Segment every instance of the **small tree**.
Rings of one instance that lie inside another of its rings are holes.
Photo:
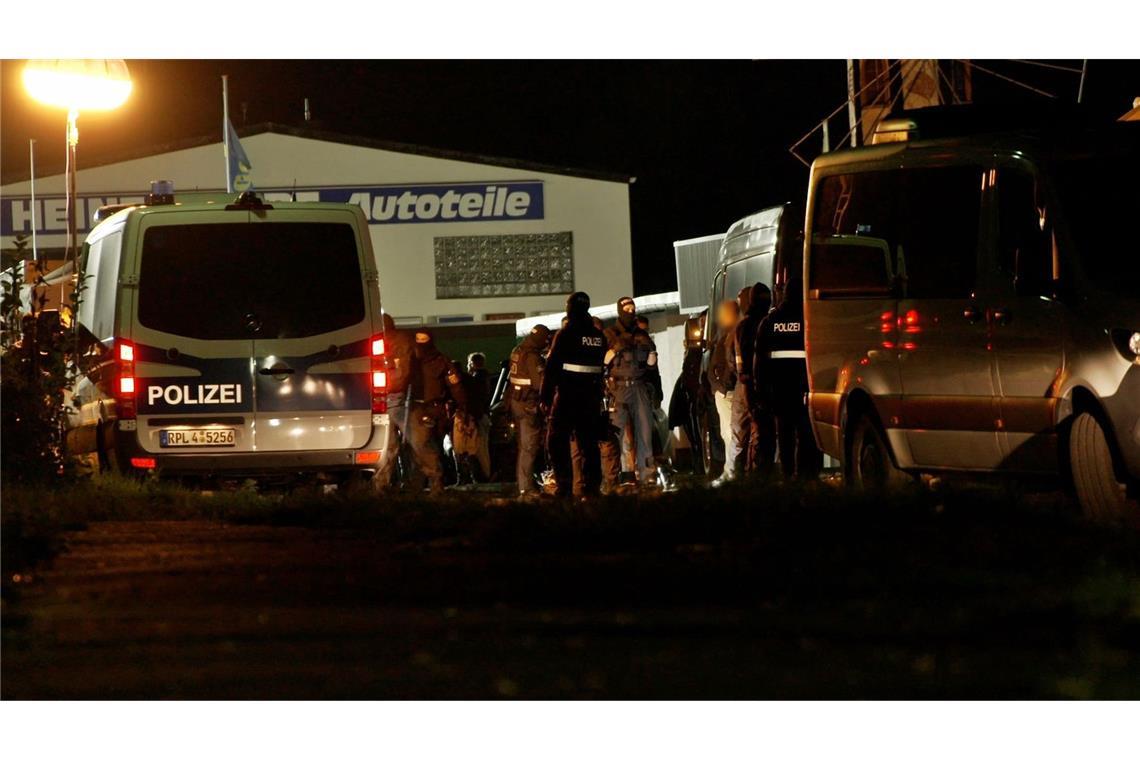
[[[2,450],[1,468],[6,479],[41,482],[60,476],[68,470],[65,454],[64,425],[66,418],[65,393],[75,376],[75,331],[66,328],[56,313],[43,311],[45,296],[32,290],[30,310],[25,309],[21,292],[24,286],[23,268],[27,242],[25,238],[16,238],[12,265],[4,271],[3,292],[0,296],[0,443]],[[78,289],[71,298],[73,313],[78,304]],[[45,284],[41,273],[34,285]]]

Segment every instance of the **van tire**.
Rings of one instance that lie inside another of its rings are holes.
[[[98,473],[101,476],[115,475],[123,471],[115,445],[114,424],[100,423],[98,427],[96,438],[97,445]]]
[[[1126,485],[1117,478],[1112,449],[1104,428],[1096,416],[1088,412],[1081,412],[1073,421],[1069,434],[1069,460],[1072,476],[1072,483],[1079,504],[1088,519],[1100,522],[1119,522],[1140,517],[1136,502],[1127,498]]]
[[[888,492],[900,489],[912,482],[911,477],[895,466],[887,439],[872,416],[864,413],[856,419],[851,431],[844,470],[844,481],[855,490],[876,493]]]

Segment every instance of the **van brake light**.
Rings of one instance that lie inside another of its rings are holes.
[[[383,333],[372,336],[370,341],[371,355],[371,405],[373,414],[387,413],[387,368],[385,360],[385,343]]]
[[[135,356],[135,347],[131,342],[121,339],[115,339],[115,351],[118,379],[114,386],[117,415],[119,419],[135,419],[137,415],[136,402],[136,384],[134,360]]]

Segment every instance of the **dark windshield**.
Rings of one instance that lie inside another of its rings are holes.
[[[358,324],[365,316],[364,290],[353,227],[346,224],[316,223],[230,223],[162,226],[149,229],[145,234],[140,273],[138,314],[141,324],[156,330],[198,339],[291,338],[311,336]],[[253,314],[262,327],[254,334],[247,327],[247,314]]]
[[[1061,162],[1056,169],[1062,212],[1074,243],[1076,256],[1085,274],[1099,288],[1140,299],[1140,245],[1131,228],[1140,218],[1140,157],[1135,151],[1124,154],[1111,154]]]

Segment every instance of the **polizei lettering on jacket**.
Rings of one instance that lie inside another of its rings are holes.
[[[178,385],[150,385],[147,389],[147,404],[153,406],[160,401],[172,406],[185,405],[225,405],[242,403],[242,386],[236,383],[206,384],[193,385],[186,384]]]

